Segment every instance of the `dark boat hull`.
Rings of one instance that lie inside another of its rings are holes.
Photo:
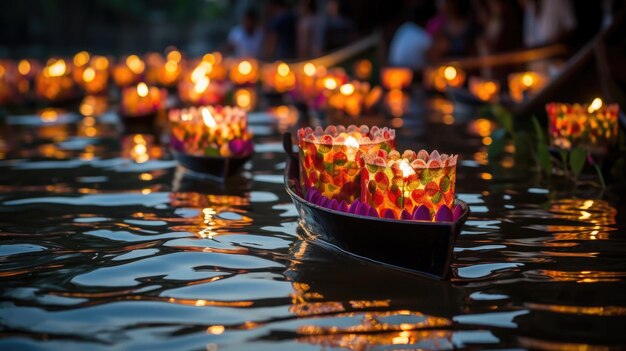
[[[251,159],[251,156],[233,158],[215,157],[205,157],[188,155],[171,149],[171,151],[174,157],[182,166],[194,172],[218,179],[223,180],[236,174],[245,163]]]
[[[469,215],[469,207],[463,201],[455,200],[463,209],[462,215],[454,222],[401,221],[350,214],[318,206],[303,199],[295,188],[298,181],[299,170],[296,158],[292,154],[287,162],[285,177],[285,187],[296,207],[300,217],[300,224],[305,231],[306,239],[337,248],[356,257],[436,279],[444,279],[448,273],[454,245],[463,224]]]

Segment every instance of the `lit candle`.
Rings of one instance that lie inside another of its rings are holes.
[[[80,70],[82,73],[79,80],[76,82],[89,94],[96,94],[105,93],[108,86],[109,76],[109,62],[107,58],[103,56],[93,56],[88,63],[83,65]]]
[[[361,180],[361,201],[366,203],[375,209],[380,217],[403,219],[424,219],[424,210],[428,215],[427,219],[432,219],[444,205],[452,213],[454,201],[457,155],[439,154],[436,150],[429,154],[424,149],[417,153],[408,149],[401,155],[395,150],[388,153],[383,150],[379,151],[370,152],[364,156],[365,166],[362,171]]]
[[[123,89],[120,104],[120,108],[123,115],[130,116],[140,116],[153,114],[164,108],[167,97],[167,91],[153,86],[149,87],[146,83],[142,82],[136,86],[128,87]]]
[[[592,103],[588,105],[556,103],[550,103],[546,105],[546,109],[548,116],[550,140],[552,146],[561,149],[568,150],[573,147],[583,147],[595,153],[605,153],[611,145],[615,145],[618,139],[619,127],[618,119],[619,109],[618,104],[604,105],[600,98],[595,98]]]
[[[130,55],[116,65],[113,69],[113,77],[116,84],[121,87],[125,87],[132,84],[136,83],[141,80],[142,75],[145,69],[145,64],[143,60],[136,55]]]
[[[189,105],[196,105],[217,104],[222,103],[228,89],[229,88],[227,82],[214,80],[210,78],[215,65],[207,61],[200,61],[190,72],[186,73],[178,86],[178,91],[181,101]]]
[[[258,63],[256,60],[249,58],[235,62],[232,66],[230,73],[230,78],[233,83],[237,85],[241,85],[252,84],[256,83],[258,76]]]
[[[412,81],[413,77],[413,72],[410,68],[394,67],[386,67],[381,70],[381,78],[382,86],[388,90],[399,89],[407,89],[410,85]]]
[[[445,91],[447,87],[458,88],[464,84],[466,76],[463,70],[453,65],[445,65],[435,68],[427,68],[424,72],[424,84],[427,88],[436,90],[441,92]]]
[[[169,118],[172,129],[171,145],[174,150],[192,155],[199,156],[242,157],[252,154],[253,150],[252,134],[247,127],[247,113],[240,108],[227,106],[223,107],[203,106],[201,107],[170,111]]]
[[[294,73],[289,66],[289,65],[283,62],[279,62],[275,64],[268,66],[264,70],[264,77],[263,81],[264,85],[268,90],[275,91],[280,93],[288,91],[293,89],[296,82],[296,78]]]
[[[469,90],[474,96],[483,101],[493,101],[497,99],[500,88],[499,82],[492,80],[485,79],[477,77],[470,77],[469,82]]]
[[[522,72],[518,73],[513,73],[508,76],[509,87],[509,91],[512,99],[516,102],[521,102],[525,99],[527,95],[534,94],[541,90],[546,84],[548,80],[546,76],[537,72]]]
[[[362,154],[371,150],[392,150],[395,146],[395,129],[362,126],[358,127],[352,125],[347,128],[343,126],[328,126],[325,130],[319,127],[314,130],[310,128],[298,129],[298,142],[300,153],[300,172],[302,189],[306,190],[314,188],[327,198],[350,203],[359,197],[360,189],[360,171],[362,164]]]
[[[36,91],[38,96],[49,101],[59,101],[74,98],[76,94],[75,84],[72,78],[71,70],[72,66],[63,59],[50,59],[42,71],[37,77],[36,82]]]
[[[382,96],[382,90],[379,86],[371,87],[369,83],[365,82],[352,81],[341,85],[338,89],[329,92],[328,105],[331,109],[355,118],[362,114],[364,111],[368,111],[379,101]]]
[[[234,101],[236,105],[247,112],[253,110],[256,105],[256,94],[255,90],[247,88],[238,88],[234,93]]]

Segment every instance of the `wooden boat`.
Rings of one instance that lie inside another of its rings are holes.
[[[181,165],[187,169],[200,174],[223,181],[236,174],[244,164],[252,158],[252,154],[241,157],[209,157],[189,155],[171,148],[170,150],[173,156]]]
[[[300,224],[304,230],[306,239],[327,246],[335,248],[358,258],[367,260],[376,264],[387,266],[436,279],[444,279],[448,273],[455,241],[470,212],[468,205],[459,199],[455,202],[462,207],[462,214],[455,222],[412,221],[370,217],[343,212],[322,207],[305,200],[299,190],[299,170],[297,154],[293,154],[291,136],[288,132],[284,138],[284,148],[288,155],[285,171],[285,188],[295,205],[300,216]]]

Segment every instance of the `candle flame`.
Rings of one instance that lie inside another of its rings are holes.
[[[446,80],[454,80],[457,76],[457,69],[451,66],[447,66],[444,70],[444,76]]]
[[[85,82],[88,83],[94,80],[96,75],[95,70],[91,67],[87,67],[83,73],[82,77]]]
[[[19,73],[23,75],[28,75],[26,74],[30,73],[31,67],[31,65],[28,60],[22,59],[24,60],[19,61],[18,68]]]
[[[243,61],[241,61],[238,65],[238,69],[239,73],[243,75],[247,75],[251,73],[252,71],[252,65],[249,61],[245,60]]]
[[[333,90],[337,88],[337,83],[335,79],[331,78],[326,78],[324,81],[324,87],[329,90]]]
[[[405,178],[416,172],[413,169],[406,160],[402,160],[400,163],[399,168],[401,169],[403,177],[405,177]]]
[[[98,70],[106,70],[109,66],[109,62],[106,56],[95,56],[93,60],[93,66]]]
[[[176,61],[172,60],[168,60],[166,63],[165,68],[167,72],[171,73],[175,73],[178,67],[178,63]]]
[[[195,83],[194,87],[194,91],[198,94],[200,94],[204,92],[208,87],[210,83],[209,77],[203,76]]]
[[[597,96],[589,106],[588,109],[588,113],[593,113],[593,112],[598,110],[602,107],[603,103],[601,98],[598,97]]]
[[[289,67],[285,62],[281,63],[277,66],[277,71],[278,75],[283,76],[283,77],[288,75],[290,71],[290,69]]]
[[[534,81],[533,75],[529,73],[525,73],[522,77],[522,84],[527,87],[529,87],[533,85]]]
[[[355,89],[354,85],[350,83],[346,83],[340,87],[340,92],[344,95],[348,96],[353,94],[355,90]]]
[[[89,53],[85,51],[81,51],[76,54],[73,59],[74,65],[78,67],[83,66],[89,62],[90,57]]]
[[[245,89],[240,89],[242,90],[238,90],[235,94],[236,105],[244,109],[248,109],[250,107],[252,100],[251,92],[250,91]]]
[[[144,70],[145,66],[144,62],[136,55],[129,55],[126,60],[126,64],[134,74],[141,74]]]
[[[317,70],[314,64],[310,62],[307,62],[303,67],[304,74],[310,77],[314,76]]]
[[[216,126],[216,122],[215,120],[208,109],[206,108],[202,108],[201,115],[202,113],[203,120],[205,124],[207,127],[212,128]]]
[[[145,97],[147,96],[149,92],[149,88],[148,87],[145,83],[142,82],[137,85],[137,92],[140,97]]]
[[[63,59],[59,59],[47,67],[47,72],[49,76],[53,77],[57,77],[62,76],[65,74],[66,70],[66,64],[64,60]]]
[[[167,57],[168,61],[172,61],[177,63],[181,61],[182,59],[182,54],[177,50],[173,50],[167,53]]]
[[[359,144],[357,140],[353,137],[352,136],[348,136],[346,139],[344,144],[349,147],[358,149],[359,148]]]

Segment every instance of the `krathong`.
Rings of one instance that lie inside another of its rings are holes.
[[[247,115],[245,111],[237,107],[227,106],[223,107],[203,106],[201,107],[170,111],[169,118],[172,128],[172,134],[171,145],[174,150],[190,155],[197,156],[222,157],[244,157],[252,154],[253,148],[252,135],[247,128]]]
[[[371,127],[364,126],[358,127],[351,125],[347,127],[330,125],[325,129],[318,127],[314,130],[310,128],[298,129],[298,142],[300,158],[300,178],[302,189],[306,191],[313,188],[328,198],[341,202],[351,203],[360,197],[360,172],[363,165],[362,155],[371,150],[392,150],[395,146],[395,130],[387,128]]]
[[[440,154],[437,150],[430,153],[422,149],[417,153],[411,150],[405,151],[402,155],[396,150],[389,152],[378,150],[364,155],[365,166],[362,171],[361,180],[361,201],[374,208],[380,217],[402,219],[422,219],[451,220],[453,211],[455,188],[457,155]]]
[[[167,90],[154,87],[150,87],[141,81],[138,85],[125,88],[122,91],[120,106],[121,113],[126,116],[143,116],[152,114],[164,108],[165,106],[167,95]]]
[[[50,59],[47,64],[37,77],[36,82],[36,91],[38,96],[48,101],[60,101],[70,99],[76,97],[76,93],[75,84],[72,78],[72,67],[71,63],[67,62],[63,59]]]

